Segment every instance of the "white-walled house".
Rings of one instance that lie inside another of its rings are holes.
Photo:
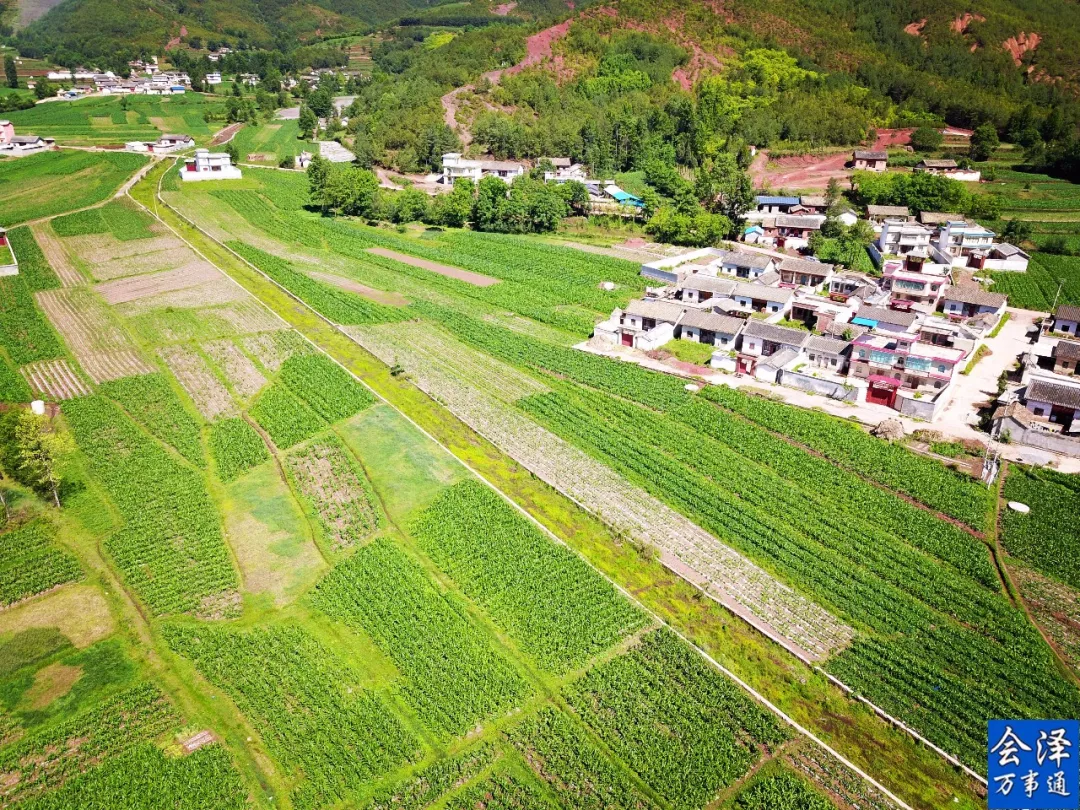
[[[977,284],[962,284],[951,286],[942,297],[942,311],[948,316],[956,318],[965,318],[988,314],[997,319],[1003,314],[1007,299],[1005,295],[984,290]]]
[[[181,178],[185,181],[218,180],[241,179],[242,175],[241,170],[231,164],[229,153],[212,153],[205,149],[197,149],[194,156],[186,159],[184,167],[180,172]]]
[[[447,153],[443,155],[442,166],[444,184],[451,185],[459,178],[466,178],[478,183],[484,176],[496,176],[508,183],[512,182],[516,177],[523,175],[525,170],[522,164],[505,161],[465,159],[460,153]]]
[[[1061,305],[1056,307],[1053,313],[1053,331],[1070,335],[1075,337],[1080,336],[1080,307],[1068,305]]]
[[[931,229],[918,223],[889,218],[884,220],[881,224],[881,231],[877,241],[878,250],[883,255],[903,256],[912,253],[916,253],[920,255],[928,255],[931,247],[931,239],[934,233]]]

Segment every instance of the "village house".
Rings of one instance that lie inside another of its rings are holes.
[[[1080,342],[1062,339],[1057,342],[1052,351],[1053,371],[1057,374],[1071,376],[1080,374]]]
[[[737,373],[750,374],[770,382],[775,382],[777,372],[789,365],[799,357],[803,346],[812,335],[808,331],[771,324],[751,317],[746,323],[742,331],[736,366]],[[764,377],[757,374],[760,369]]]
[[[969,324],[937,316],[927,316],[917,326],[917,334],[920,342],[960,350],[967,356],[974,348],[986,330],[977,324]]]
[[[845,340],[824,336],[811,336],[807,341],[803,349],[809,364],[817,368],[824,369],[837,374],[845,374],[851,347],[851,343]]]
[[[757,214],[786,214],[790,212],[792,208],[800,205],[800,198],[795,196],[778,196],[760,195],[755,198]]]
[[[876,307],[865,304],[859,307],[851,321],[851,323],[871,329],[894,333],[904,333],[909,332],[917,320],[917,316],[914,312]]]
[[[524,166],[518,163],[492,160],[475,160],[463,158],[460,153],[448,153],[443,155],[442,166],[442,182],[450,186],[459,178],[466,178],[478,183],[484,176],[495,176],[509,183],[515,178],[524,175]]]
[[[764,220],[762,224],[766,240],[774,240],[776,247],[781,249],[785,248],[797,250],[808,246],[811,235],[820,230],[825,218],[819,215],[789,215],[781,214],[775,216],[770,223],[769,219]]]
[[[683,303],[698,305],[709,301],[714,298],[723,299],[728,299],[737,286],[736,282],[730,279],[704,274],[691,274],[679,286],[676,295],[680,296]]]
[[[800,197],[799,208],[803,213],[826,215],[828,208],[828,201],[824,195],[807,195]]]
[[[809,288],[816,291],[830,280],[835,269],[834,265],[817,261],[793,258],[786,258],[780,261],[777,269],[780,276],[780,283],[785,285]]]
[[[866,298],[872,296],[879,291],[876,281],[866,274],[850,271],[835,274],[830,278],[827,291],[830,298],[839,301],[845,301],[853,296]]]
[[[1062,333],[1076,337],[1080,337],[1080,307],[1067,305],[1058,305],[1055,309],[1052,315],[1053,324],[1052,331]]]
[[[781,317],[789,311],[794,297],[793,290],[786,288],[779,288],[750,283],[736,282],[736,288],[729,294],[735,305],[727,311],[741,311],[748,314],[752,312],[760,312]]]
[[[861,335],[853,341],[850,360],[850,376],[867,383],[866,399],[868,403],[895,407],[898,393],[904,388],[918,394],[941,392],[951,383],[964,356],[963,351],[919,342],[915,335],[901,334],[894,335],[871,332]]]
[[[8,144],[15,135],[14,125],[8,120],[0,120],[0,145]]]
[[[1075,432],[1073,427],[1080,427],[1080,385],[1063,381],[1059,382],[1037,377],[1029,381],[1023,396],[1025,407],[1033,416],[1050,424],[1059,426],[1062,432],[1068,433]]]
[[[977,251],[989,251],[993,243],[995,233],[973,222],[961,219],[953,219],[941,224],[934,246],[943,254],[951,258],[954,266],[963,266],[970,255]]]
[[[944,314],[952,318],[971,318],[983,315],[989,315],[996,321],[1004,313],[1007,297],[1002,294],[986,291],[980,285],[973,283],[950,286],[942,297],[942,310]]]
[[[303,151],[294,157],[294,164],[296,168],[306,170],[310,164],[313,156],[311,152]]]
[[[222,82],[222,76],[220,72],[211,72],[206,74],[205,79],[205,83],[210,86],[220,85]]]
[[[853,168],[857,170],[877,172],[884,172],[887,168],[887,152],[883,151],[878,151],[856,150],[853,154]]]
[[[924,256],[928,256],[931,246],[931,240],[933,233],[931,229],[918,223],[897,219],[886,219],[881,224],[881,231],[876,243],[878,251],[884,256],[904,256],[911,253]]]
[[[724,251],[719,260],[716,270],[720,274],[751,281],[759,278],[774,270],[776,266],[776,259],[766,254],[736,250],[734,251]]]
[[[957,218],[955,214],[951,214],[939,212],[932,212],[920,211],[918,217],[918,221],[923,224],[934,228],[938,228],[942,225]]]
[[[890,293],[890,301],[898,304],[905,302],[921,306],[932,312],[936,309],[941,296],[950,283],[951,273],[950,266],[927,261],[924,257],[910,254],[903,259],[887,259],[882,262],[882,287]]]
[[[677,338],[714,346],[719,349],[733,349],[740,331],[746,322],[742,319],[723,315],[718,313],[691,309],[686,309],[675,333]]]
[[[894,220],[902,222],[910,222],[914,220],[905,206],[876,205],[867,205],[867,216],[868,220],[875,224],[880,225],[886,220]]]
[[[193,136],[185,134],[168,134],[162,136],[155,142],[151,146],[150,151],[156,154],[166,154],[194,147],[195,143]]]
[[[55,138],[45,138],[35,135],[13,135],[5,142],[0,142],[0,151],[7,152],[15,156],[21,156],[45,151],[55,147]]]
[[[952,159],[923,159],[912,168],[916,172],[925,172],[930,174],[941,175],[961,182],[978,182],[981,178],[981,174],[978,170],[964,169],[959,168],[957,162]]]
[[[186,158],[184,167],[180,174],[181,178],[185,181],[241,179],[242,175],[241,170],[231,164],[229,153],[212,153],[205,149],[197,149],[193,157]]]

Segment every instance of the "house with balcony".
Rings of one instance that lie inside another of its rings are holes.
[[[884,172],[887,168],[887,158],[888,156],[886,151],[867,150],[854,150],[852,164],[855,170],[861,171]]]
[[[951,268],[947,265],[927,261],[924,257],[910,254],[903,259],[885,259],[882,264],[882,287],[889,292],[891,302],[898,304],[906,302],[933,312],[936,309],[942,295],[950,284]]]
[[[445,153],[442,160],[442,174],[441,183],[451,186],[458,178],[465,178],[477,183],[485,176],[496,176],[510,184],[516,177],[524,175],[524,166],[518,163],[505,161],[465,159],[460,153]]]
[[[967,356],[975,347],[986,331],[976,324],[970,324],[938,316],[928,316],[917,324],[916,329],[919,341],[927,344],[960,350]]]
[[[777,268],[781,285],[807,288],[812,291],[816,291],[828,283],[832,277],[835,270],[834,265],[822,262],[789,257],[781,260]]]
[[[231,164],[231,159],[228,153],[212,153],[205,149],[197,149],[193,157],[186,158],[184,167],[179,174],[184,181],[222,180],[241,179],[242,173],[239,168]]]
[[[881,224],[881,229],[876,245],[878,252],[884,256],[905,256],[909,254],[915,254],[921,256],[928,256],[930,252],[933,233],[932,229],[918,223],[895,219],[886,219]]]
[[[980,285],[973,283],[950,286],[942,297],[942,311],[948,318],[965,319],[986,315],[996,322],[1004,312],[1007,299],[1005,295],[984,290]]]
[[[956,219],[941,224],[935,239],[934,246],[941,255],[935,257],[939,262],[945,258],[953,267],[963,267],[968,265],[970,257],[974,254],[988,253],[993,245],[995,233],[971,221]]]
[[[867,384],[866,399],[868,403],[897,407],[898,396],[906,391],[914,395],[935,397],[951,384],[965,355],[961,350],[921,343],[915,334],[887,334],[871,332],[861,335],[852,342],[849,376]]]

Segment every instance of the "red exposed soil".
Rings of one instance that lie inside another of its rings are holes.
[[[749,169],[752,180],[756,186],[777,189],[817,189],[826,187],[830,179],[846,180],[852,172],[846,166],[851,156],[850,151],[823,156],[808,155],[785,157],[773,161],[774,165],[770,167],[767,153],[763,149],[755,158]],[[872,149],[885,151],[888,147],[908,143],[913,129],[879,129]]]
[[[961,34],[965,33],[968,27],[972,21],[985,22],[986,18],[982,15],[971,13],[965,13],[956,17],[950,24],[950,28],[956,33]]]
[[[518,3],[516,2],[509,2],[498,5],[492,9],[492,13],[498,16],[506,16],[517,7]]]
[[[424,269],[480,287],[485,287],[497,284],[501,281],[495,278],[459,268],[420,259],[383,248],[368,248],[368,252],[412,266]]]
[[[512,75],[520,72],[525,69],[539,64],[551,56],[553,43],[568,35],[572,20],[569,19],[561,23],[543,30],[527,38],[526,43],[526,58],[512,67],[507,69],[506,73]]]
[[[243,121],[229,125],[216,133],[211,142],[211,146],[217,146],[229,142],[243,126]]]
[[[1021,64],[1023,55],[1035,49],[1041,43],[1041,35],[1035,32],[1029,33],[1021,32],[1015,36],[1004,41],[1003,46],[1013,58],[1015,65],[1019,67]]]
[[[927,19],[925,18],[918,21],[913,22],[904,27],[904,32],[913,36],[920,36],[927,23]]]

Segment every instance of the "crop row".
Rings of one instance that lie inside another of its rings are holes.
[[[375,504],[375,497],[366,478],[349,457],[349,452],[336,436],[332,435],[315,440],[288,454],[286,458],[288,473],[295,487],[310,504],[325,535],[335,550],[342,550],[359,544],[376,532],[383,522],[382,514]]]
[[[335,567],[313,592],[312,603],[328,615],[367,632],[405,675],[402,693],[432,730],[449,735],[461,735],[485,719],[508,713],[530,690],[506,657],[496,651],[490,638],[467,617],[460,605],[438,591],[421,567],[388,541],[378,540],[357,550],[349,559]]]
[[[186,757],[169,756],[151,742],[141,742],[125,752],[84,773],[75,774],[58,789],[19,804],[20,810],[108,810],[120,808],[139,808],[143,810],[167,810],[173,808],[198,808],[202,810],[244,810],[249,807],[246,790],[224,747],[216,744],[203,747]]]
[[[229,247],[291,293],[301,299],[321,315],[338,324],[351,325],[400,321],[409,318],[410,314],[405,310],[372,302],[356,295],[320,282],[295,269],[286,261],[239,241],[228,242]]]
[[[507,735],[539,777],[545,782],[564,808],[579,810],[653,810],[658,806],[637,788],[627,774],[604,755],[583,729],[562,713],[549,706],[511,728]]]
[[[0,279],[0,340],[15,364],[21,366],[41,360],[52,359],[63,356],[64,352],[58,337],[37,307],[27,280],[21,274]]]
[[[1075,476],[1065,476],[1048,471],[1029,470],[1010,464],[1005,484],[1004,497],[1010,501],[1017,501],[1028,505],[1031,511],[1025,515],[1010,509],[1002,511],[1003,542],[1009,554],[1027,561],[1039,570],[1076,588],[1080,588],[1080,489],[1076,488]]]
[[[1080,305],[1080,257],[1051,255],[1036,252],[1025,273],[1001,272],[992,274],[994,291],[1007,294],[1011,306],[1043,312],[1048,312],[1053,308],[1055,300],[1059,305]]]
[[[671,413],[672,417],[697,432],[719,442],[740,455],[770,469],[809,492],[817,493],[821,501],[831,504],[842,503],[847,514],[874,525],[943,560],[981,584],[996,588],[999,581],[984,544],[962,529],[912,504],[900,497],[866,482],[860,477],[776,435],[752,422],[694,398]]]
[[[64,403],[64,411],[80,448],[90,461],[91,471],[101,482],[126,522],[123,528],[105,540],[105,545],[128,581],[155,614],[197,611],[206,602],[236,586],[236,577],[222,535],[218,513],[205,488],[201,475],[172,457],[165,449],[148,437],[116,406],[102,397],[80,397]]]
[[[758,746],[776,746],[788,737],[771,714],[751,701],[738,686],[714,669],[669,631],[659,630],[649,634],[629,652],[596,667],[567,690],[570,703],[608,746],[650,787],[679,810],[694,810],[711,802],[720,790],[740,778],[759,756]]]
[[[206,464],[201,442],[199,424],[188,412],[163,375],[158,373],[121,378],[101,384],[99,392],[117,401],[133,419],[141,424],[156,438],[172,447],[191,463],[201,467]]]
[[[756,780],[738,794],[731,810],[834,810],[835,806],[829,799],[812,788],[808,782],[791,771],[786,769],[773,771]]]
[[[1080,698],[1056,671],[1047,648],[1033,628],[1003,598],[888,536],[844,515],[842,498],[835,503],[810,497],[753,464],[725,452],[710,439],[689,431],[656,431],[647,418],[610,419],[596,397],[586,406],[569,397],[550,394],[524,400],[521,405],[561,434],[572,439],[674,505],[724,541],[769,564],[805,592],[877,632],[897,639],[891,643],[911,654],[897,657],[896,671],[857,667],[858,652],[843,652],[829,662],[853,688],[862,689],[871,675],[910,695],[909,705],[929,701],[936,682],[952,678],[960,685],[952,695],[965,735],[984,727],[987,717],[1035,715]],[[952,656],[948,644],[936,655],[927,655],[923,630],[932,627],[954,634],[953,648],[964,651],[964,657]],[[955,740],[934,737],[937,728],[918,724],[925,718],[892,701],[893,711],[945,747]],[[992,690],[966,674],[969,668],[980,675]],[[914,678],[916,668],[927,668],[931,675]],[[968,756],[970,746],[948,749]],[[992,697],[993,714],[982,702]],[[921,656],[913,651],[923,644]]]
[[[559,674],[582,664],[646,622],[646,617],[616,592],[612,586],[565,547],[556,545],[485,485],[468,480],[445,491],[414,523],[411,531],[423,550],[521,646],[546,671]]]
[[[648,371],[635,365],[532,339],[519,333],[465,316],[447,308],[425,302],[416,302],[411,308],[442,324],[466,343],[514,365],[547,371],[583,384],[663,410],[678,406],[688,399],[683,382],[671,376]]]
[[[305,810],[333,805],[347,799],[366,784],[415,757],[420,745],[378,694],[358,687],[358,677],[316,640],[300,628],[283,626],[240,631],[172,624],[165,629],[166,640],[175,651],[192,660],[201,674],[229,695],[259,733],[276,762],[298,778],[292,797],[293,806]]]
[[[241,418],[232,418],[218,421],[210,426],[209,445],[219,479],[224,482],[231,482],[246,472],[269,458],[269,453],[265,444],[253,427]]]
[[[494,810],[554,810],[554,806],[544,794],[533,778],[509,772],[494,773],[486,779],[465,789],[455,795],[444,805],[447,810],[475,810],[479,808]]]
[[[993,494],[980,482],[946,467],[934,460],[919,456],[901,447],[872,437],[857,425],[829,415],[774,402],[724,386],[709,386],[702,391],[705,397],[731,411],[822,454],[831,460],[890,489],[907,495],[980,531],[987,529],[993,505]]]
[[[114,200],[101,207],[88,209],[55,218],[50,224],[58,236],[65,237],[109,233],[117,239],[121,241],[149,238],[154,235],[150,227],[153,221],[149,215],[129,203]]]
[[[325,427],[325,423],[305,402],[283,383],[278,381],[263,391],[255,401],[249,411],[251,417],[269,434],[277,448],[286,449],[313,436]]]
[[[179,719],[166,697],[153,685],[143,684],[119,693],[106,702],[59,724],[50,725],[0,749],[0,772],[6,775],[0,790],[0,802],[7,806],[43,793],[87,768],[118,755],[139,742],[151,740],[178,724]]]
[[[41,521],[36,521],[0,535],[0,607],[8,605],[66,582],[79,578],[82,573],[77,559],[68,551],[56,543],[49,525]]]
[[[289,216],[282,216],[278,209],[257,192],[252,190],[235,190],[228,189],[211,191],[211,195],[225,202],[249,222],[280,239],[291,241],[312,248],[323,248],[318,229],[308,226],[306,222]]]
[[[0,355],[0,402],[7,403],[27,403],[34,397],[26,378],[16,371],[6,358]]]
[[[467,783],[476,776],[496,759],[498,753],[489,741],[455,755],[440,759],[390,788],[378,791],[363,810],[422,810],[436,803],[439,799],[457,786]]]
[[[24,280],[26,287],[32,292],[58,288],[61,284],[29,227],[22,226],[10,230],[7,235],[12,249],[19,264],[19,274]]]

